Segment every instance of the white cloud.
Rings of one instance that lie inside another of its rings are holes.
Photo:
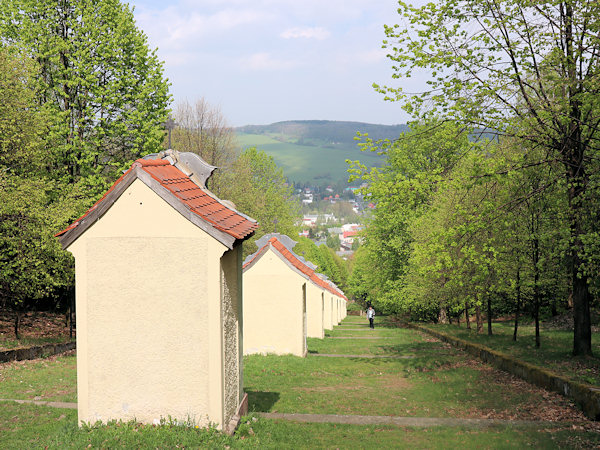
[[[178,47],[193,46],[197,39],[202,37],[219,35],[241,26],[262,23],[265,19],[265,15],[251,10],[243,10],[225,9],[210,14],[184,10],[174,7],[169,7],[163,10],[143,10],[136,15],[137,22],[160,47],[176,48]]]
[[[261,53],[256,53],[241,59],[240,63],[243,69],[247,70],[258,71],[288,70],[299,66],[300,65],[298,61],[278,59],[274,58],[267,52],[259,52]]]
[[[320,27],[295,27],[287,29],[280,36],[286,39],[292,39],[299,38],[312,39],[323,40],[329,37],[331,33],[324,28]]]

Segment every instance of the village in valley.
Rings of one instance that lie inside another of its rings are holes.
[[[301,201],[303,214],[299,235],[313,240],[318,245],[326,245],[334,249],[338,255],[345,259],[353,254],[360,244],[360,231],[364,229],[364,220],[369,216],[369,211],[376,206],[372,203],[365,203],[363,195],[359,193],[360,187],[345,187],[341,193],[336,193],[333,187],[329,185],[324,188],[306,187],[296,190],[296,194]]]

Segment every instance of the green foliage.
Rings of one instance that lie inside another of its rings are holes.
[[[0,168],[6,170],[10,168],[12,173],[21,173],[35,169],[41,169],[43,165],[43,156],[44,138],[50,124],[47,111],[37,103],[35,85],[36,65],[30,60],[21,55],[12,55],[8,48],[0,46]]]
[[[38,64],[36,101],[50,109],[54,122],[49,131],[51,143],[45,147],[50,154],[46,162],[52,175],[72,183],[83,177],[89,179],[87,184],[95,187],[96,193],[102,192],[110,181],[135,159],[159,149],[164,133],[162,124],[165,120],[169,98],[168,84],[163,77],[163,69],[154,52],[148,49],[146,36],[136,28],[131,8],[115,0],[103,0],[96,2],[85,0],[66,2],[56,0],[41,2],[34,0],[6,0],[0,13],[0,35],[5,43],[20,49]]]
[[[347,311],[359,311],[364,310],[364,307],[358,303],[354,302],[351,302],[347,304]]]
[[[326,245],[334,251],[339,249],[341,245],[341,243],[340,239],[338,235],[329,235],[326,240]]]
[[[94,202],[134,159],[159,149],[164,135],[163,129],[169,98],[167,81],[163,77],[162,64],[148,47],[145,35],[136,28],[131,9],[117,0],[80,0],[69,2],[54,0],[45,2],[6,0],[0,9],[0,37],[4,46],[0,50],[0,259],[0,301],[2,306],[20,309],[27,302],[66,291],[73,283],[73,262],[70,256],[61,251],[53,235],[75,219]]]
[[[11,55],[7,49],[1,47],[0,52],[0,179],[0,304],[3,308],[22,309],[26,301],[34,300],[51,295],[73,283],[72,258],[61,250],[53,235],[64,222],[65,211],[70,211],[70,206],[79,204],[73,201],[68,208],[64,202],[55,199],[60,183],[46,177],[42,172],[47,163],[44,147],[48,142],[46,135],[51,122],[46,107],[37,103],[35,96],[35,64],[22,57]]]
[[[53,218],[57,205],[50,205],[48,192],[51,188],[46,179],[12,176],[4,176],[0,174],[0,305],[20,310],[26,300],[33,300],[49,296],[59,289],[73,283],[72,258],[62,251],[52,232],[56,223]]]
[[[596,285],[596,246],[592,244],[598,232],[597,209],[598,177],[598,122],[600,118],[598,82],[600,62],[600,38],[597,32],[600,22],[600,5],[596,2],[568,0],[558,2],[486,1],[446,0],[416,8],[399,1],[399,12],[407,26],[385,26],[387,38],[384,42],[393,63],[395,79],[421,74],[422,69],[429,71],[428,90],[416,95],[408,94],[402,88],[374,86],[390,100],[400,100],[408,112],[419,118],[441,117],[513,137],[526,153],[539,148],[538,160],[527,162],[540,170],[558,171],[556,182],[568,200],[565,209],[569,231],[568,260],[575,317],[573,354],[591,354],[590,287]],[[532,195],[543,191],[546,186],[542,185]]]
[[[346,291],[348,276],[348,270],[345,262],[336,254],[334,250],[324,245],[317,246],[312,240],[304,237],[300,237],[297,245],[293,248],[294,252],[303,257],[317,266],[316,271],[325,275],[339,287],[342,291]]]
[[[394,141],[374,142],[367,137],[361,145],[364,151],[376,152],[387,156],[386,164],[381,168],[370,169],[357,162],[353,163],[350,171],[353,177],[362,179],[370,185],[361,191],[372,202],[376,204],[365,238],[364,250],[357,255],[351,289],[355,297],[373,301],[377,310],[392,312],[406,311],[411,308],[410,299],[402,294],[412,250],[413,237],[410,231],[411,224],[427,210],[432,195],[463,154],[478,145],[468,140],[468,131],[451,123],[414,124],[411,130]]]
[[[254,148],[250,148],[241,153],[228,172],[221,174],[221,178],[216,191],[220,198],[233,201],[238,209],[259,222],[259,228],[254,237],[244,243],[244,257],[256,250],[255,240],[268,233],[277,232],[291,236],[297,235],[298,231],[296,224],[299,214],[300,206],[293,197],[293,188],[287,184],[282,171],[275,163],[273,159],[265,153]]]

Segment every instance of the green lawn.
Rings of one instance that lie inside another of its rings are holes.
[[[600,434],[566,400],[518,381],[481,363],[468,359],[463,352],[412,330],[397,328],[386,317],[377,317],[375,330],[357,332],[362,336],[385,337],[377,340],[343,339],[309,339],[309,357],[251,355],[244,359],[244,379],[251,412],[271,412],[408,416],[412,417],[495,418],[539,419],[540,414],[547,414],[560,422],[523,425],[476,427],[414,427],[305,424],[247,416],[233,438],[212,430],[196,429],[193,424],[152,426],[129,422],[78,428],[75,410],[60,409],[3,402],[0,406],[0,449],[41,448],[176,448],[338,448],[577,448],[589,448],[600,444]],[[75,401],[75,356],[0,365],[0,398],[12,398]],[[316,352],[324,354],[404,355],[408,359],[331,358],[315,356]],[[330,334],[349,334],[342,329],[363,324],[366,319],[350,316]]]
[[[76,402],[76,356],[61,356],[48,359],[41,359],[0,364],[0,398],[72,402]]]
[[[463,352],[412,330],[386,327],[386,318],[377,317],[375,330],[368,330],[369,336],[394,336],[383,340],[361,340],[311,339],[308,346],[309,354],[306,359],[290,356],[266,356],[254,355],[245,358],[245,384],[249,397],[251,410],[273,412],[410,416],[431,417],[469,417],[491,414],[509,415],[514,411],[526,411],[532,403],[536,403],[538,393],[524,389],[506,390],[506,377],[478,361],[466,360]],[[407,356],[411,358],[404,359],[332,358],[315,357],[314,353],[333,354]],[[341,327],[337,327],[332,334],[337,334]]]
[[[513,322],[497,322],[492,325],[493,336],[487,335],[487,325],[482,334],[477,334],[474,327],[469,332],[464,325],[423,324],[425,326],[435,330],[453,335],[462,339],[477,343],[507,354],[513,355],[519,359],[562,374],[578,381],[600,386],[600,360],[599,356],[591,357],[575,357],[571,355],[573,340],[573,332],[545,329],[541,328],[540,335],[541,344],[540,348],[535,348],[535,330],[533,325],[519,325],[517,342],[512,341],[513,331]],[[595,355],[600,355],[600,336],[596,333],[592,333],[592,344]]]
[[[273,157],[278,166],[282,168],[285,175],[293,182],[320,184],[328,184],[340,181],[347,181],[348,177],[346,159],[359,160],[368,166],[382,165],[382,157],[373,154],[361,152],[358,147],[353,145],[339,148],[330,148],[315,146],[309,146],[279,141],[266,135],[237,134],[238,144],[241,148],[255,147]]]
[[[23,337],[18,340],[13,337],[8,337],[0,336],[0,351],[16,349],[17,348],[26,348],[36,346],[42,346],[48,344],[54,344],[70,342],[73,341],[68,336],[54,337],[34,337],[36,338]]]
[[[171,448],[245,448],[289,449],[342,448],[415,448],[419,449],[482,448],[507,449],[531,447],[546,449],[563,448],[589,448],[600,443],[597,434],[578,429],[523,427],[493,427],[478,429],[459,427],[438,427],[420,428],[385,426],[367,426],[324,424],[306,424],[246,417],[235,436],[231,437],[215,431],[182,426],[146,426],[134,423],[113,423],[107,426],[77,427],[76,411],[7,403],[0,403],[0,446],[3,450],[33,448],[62,449],[101,448],[138,449]]]

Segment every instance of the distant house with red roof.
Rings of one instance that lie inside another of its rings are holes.
[[[152,423],[168,416],[178,419],[194,418],[201,425],[216,424],[219,428],[231,431],[248,405],[242,388],[241,317],[242,306],[241,267],[242,242],[253,235],[258,226],[257,222],[236,210],[233,204],[219,199],[206,188],[206,182],[215,168],[207,164],[196,155],[168,150],[136,161],[96,204],[70,226],[57,234],[62,246],[74,255],[76,268],[78,414],[79,422],[107,421],[113,419],[131,420]]]

